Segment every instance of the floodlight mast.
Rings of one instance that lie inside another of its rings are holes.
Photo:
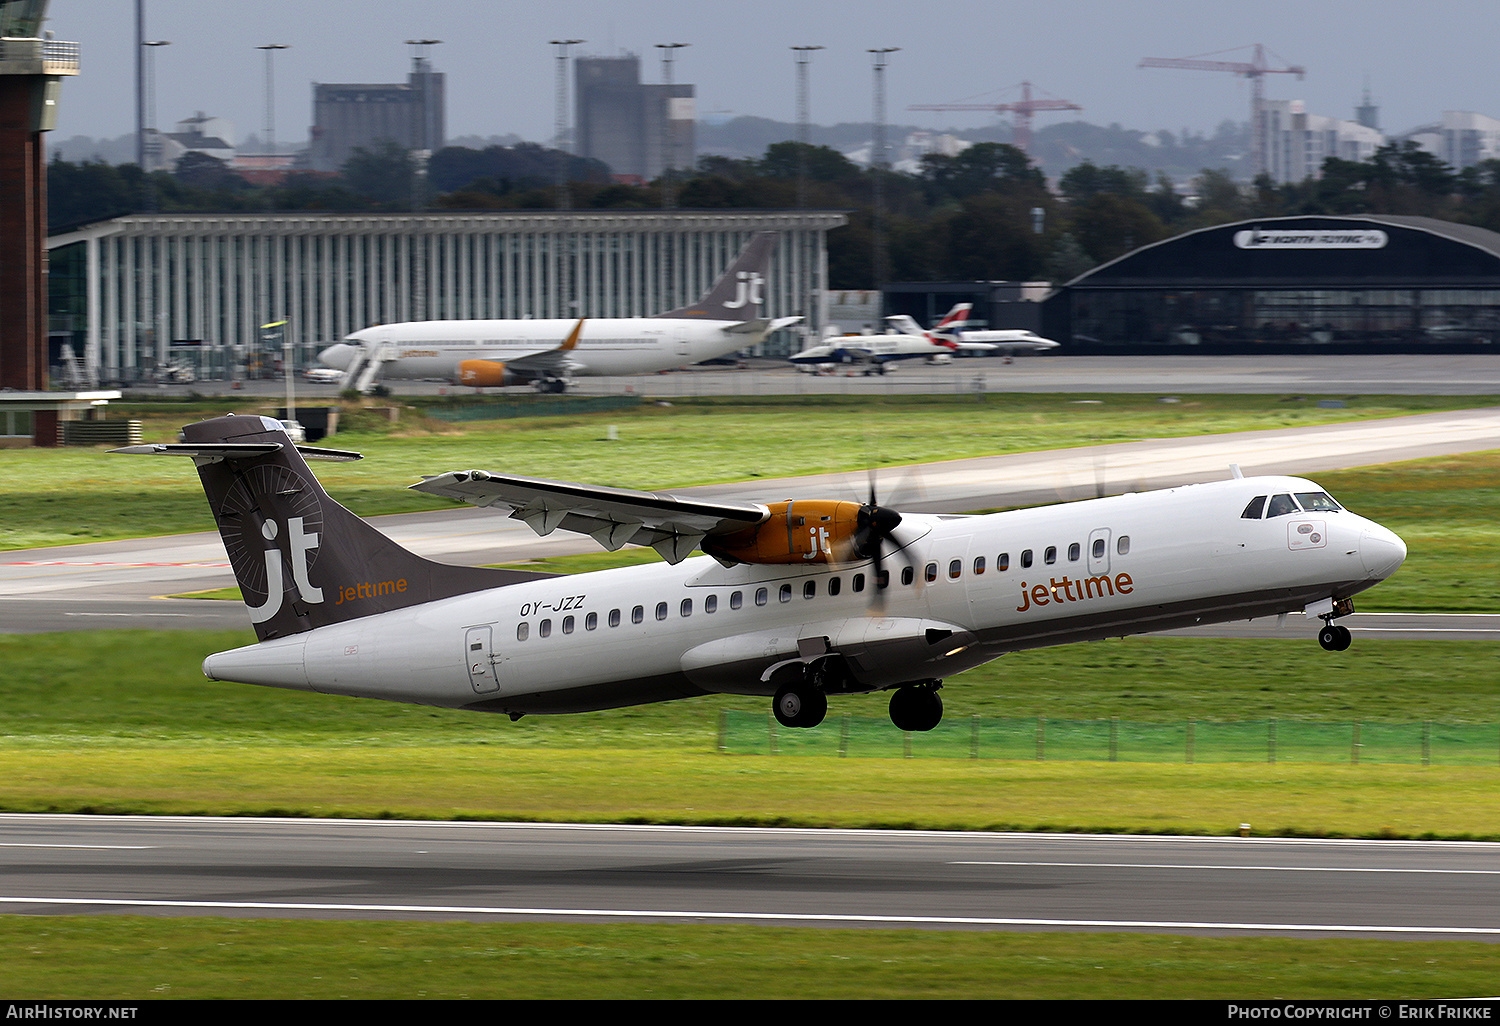
[[[554,39],[549,42],[555,48],[557,65],[556,76],[555,127],[554,145],[557,151],[555,182],[557,209],[570,209],[572,204],[568,182],[568,156],[571,152],[568,141],[567,90],[569,48],[586,41],[581,39]]]
[[[878,289],[885,275],[885,250],[883,234],[883,176],[888,167],[885,134],[885,86],[884,75],[888,54],[899,51],[899,47],[869,48],[874,60],[874,126],[870,167],[872,179],[872,287]]]
[[[673,67],[676,50],[692,45],[685,43],[660,43],[654,45],[662,51],[662,77],[664,86],[663,111],[665,115],[661,129],[662,147],[661,196],[663,210],[675,205],[673,199],[673,172],[678,155],[677,136],[672,116],[672,87],[674,83]]]

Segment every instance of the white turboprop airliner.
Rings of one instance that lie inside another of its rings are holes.
[[[886,318],[891,327],[884,335],[849,335],[826,338],[823,343],[795,354],[788,359],[799,369],[811,372],[838,364],[862,365],[865,375],[886,373],[888,364],[901,360],[945,358],[958,351],[1002,352],[1008,358],[1018,351],[1042,351],[1059,347],[1057,343],[1021,329],[993,330],[962,330],[973,304],[963,303],[957,305],[930,330],[924,330],[908,315],[893,315]]]
[[[322,351],[317,358],[326,366],[345,371],[344,386],[368,390],[379,376],[388,379],[437,379],[478,388],[532,383],[541,392],[563,392],[572,377],[655,373],[708,360],[759,344],[768,333],[798,322],[801,316],[767,318],[763,316],[765,276],[778,233],[760,232],[698,303],[648,318],[444,320],[377,325],[354,332],[345,341]]]
[[[1353,611],[1351,597],[1394,573],[1407,551],[1394,532],[1344,509],[1314,482],[1293,477],[1232,478],[1212,483],[978,516],[901,514],[872,500],[727,503],[474,471],[444,473],[411,486],[425,492],[506,510],[542,535],[558,528],[589,534],[610,550],[628,543],[653,545],[668,562],[568,576],[438,564],[404,550],[327,496],[302,457],[353,459],[359,455],[293,444],[274,419],[228,416],[187,426],[181,443],[133,446],[115,452],[189,456],[196,465],[257,633],[258,643],[207,657],[203,670],[212,679],[510,714],[579,712],[717,693],[766,696],[783,725],[806,728],[822,721],[830,695],[891,690],[890,717],[903,730],[929,730],[942,718],[941,680],[1012,651],[1293,612],[1321,618],[1324,649],[1347,649],[1351,633],[1334,619]]]

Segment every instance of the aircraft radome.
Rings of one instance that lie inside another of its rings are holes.
[[[567,576],[439,564],[409,553],[327,496],[303,458],[357,459],[359,454],[292,444],[278,422],[257,416],[227,416],[186,426],[181,443],[131,446],[117,452],[190,456],[198,469],[259,641],[206,659],[203,670],[211,679],[520,715],[593,710],[718,693],[769,697],[781,723],[809,727],[823,719],[830,696],[891,690],[891,720],[903,730],[930,730],[942,718],[941,681],[1009,652],[1195,625],[1301,612],[1324,621],[1318,638],[1326,650],[1346,649],[1351,633],[1335,620],[1352,611],[1352,596],[1390,576],[1403,562],[1407,547],[1392,531],[1344,509],[1319,485],[1296,477],[1230,477],[1223,481],[984,515],[904,514],[870,501],[703,502],[667,493],[638,492],[471,470],[438,474],[411,486],[423,492],[505,510],[544,535],[558,528],[586,533],[611,551],[627,544],[652,545],[667,562]]]
[[[799,322],[802,316],[764,317],[766,272],[779,233],[759,232],[704,296],[694,304],[652,317],[482,320],[442,320],[385,324],[359,330],[319,354],[320,363],[344,372],[344,386],[368,390],[377,379],[437,379],[474,388],[532,384],[541,392],[563,392],[573,377],[654,373],[708,360],[760,344],[768,333]]]

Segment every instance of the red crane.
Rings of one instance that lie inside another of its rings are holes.
[[[1262,44],[1253,44],[1253,58],[1248,62],[1205,59],[1235,51],[1228,50],[1185,58],[1144,58],[1138,67],[1155,67],[1229,72],[1245,76],[1252,84],[1251,116],[1252,152],[1252,163],[1258,176],[1266,171],[1266,137],[1263,113],[1264,87],[1264,75],[1276,73],[1296,74],[1300,81],[1306,72],[1303,66],[1272,67],[1267,63],[1266,50]],[[1247,47],[1234,48],[1242,51]]]
[[[1031,120],[1033,112],[1051,110],[1082,110],[1083,108],[1069,101],[1056,99],[1033,99],[1031,91],[1032,85],[1028,80],[1020,83],[1022,98],[1019,102],[1000,104],[954,103],[950,104],[912,105],[908,109],[914,111],[990,111],[998,113],[1009,112],[1014,115],[1013,128],[1014,145],[1029,156],[1031,137]]]

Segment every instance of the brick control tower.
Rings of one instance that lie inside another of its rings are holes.
[[[48,306],[46,280],[46,169],[41,133],[53,129],[61,77],[78,74],[79,44],[52,40],[42,29],[49,0],[0,0],[0,389],[42,391],[48,388],[46,339]]]

